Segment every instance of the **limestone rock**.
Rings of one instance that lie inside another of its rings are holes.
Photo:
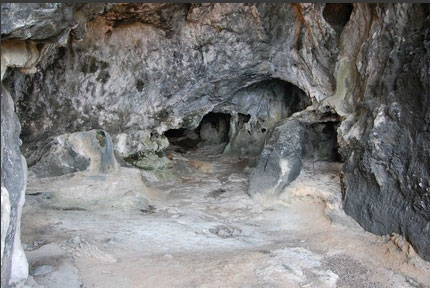
[[[395,232],[404,236],[424,259],[430,260],[430,168],[430,109],[430,55],[430,13],[427,7],[418,5],[400,4],[374,7],[374,12],[382,17],[378,20],[361,22],[363,26],[367,26],[372,37],[362,46],[357,59],[357,66],[361,80],[361,92],[357,94],[352,93],[352,107],[354,112],[344,120],[339,130],[341,150],[345,160],[344,168],[346,190],[344,201],[344,208],[347,214],[355,218],[366,230],[382,235]]]
[[[102,130],[92,130],[90,131],[67,134],[56,137],[53,141],[48,144],[49,150],[44,153],[39,161],[31,167],[30,171],[39,177],[45,177],[60,176],[69,173],[86,170],[95,174],[105,174],[116,170],[118,165],[113,152],[113,145],[109,134]]]
[[[298,120],[288,120],[276,128],[260,156],[258,160],[257,167],[253,169],[250,175],[249,194],[253,196],[257,194],[268,195],[279,195],[285,187],[299,175],[302,163],[301,160],[304,141],[305,127]]]
[[[268,142],[251,177],[250,194],[270,191],[276,194],[300,172],[300,156],[306,134],[307,121],[289,120],[277,128],[278,120],[270,121],[272,126],[264,126],[260,116],[268,111],[263,120],[283,119],[293,113],[292,104],[284,109],[275,103],[291,103],[287,101],[272,101],[268,109],[256,105],[269,103],[259,96],[268,95],[274,82],[290,83],[313,101],[313,108],[323,114],[338,114],[342,123],[338,131],[340,151],[345,161],[345,211],[369,231],[379,234],[399,233],[414,245],[419,255],[429,260],[430,178],[429,118],[430,16],[428,5],[414,4],[291,4],[287,3],[231,4],[160,4],[135,3],[92,6],[88,4],[2,4],[2,39],[34,41],[35,45],[50,43],[41,57],[34,61],[34,55],[14,66],[28,68],[37,62],[38,73],[26,74],[17,70],[2,72],[3,83],[12,92],[22,126],[23,152],[33,166],[45,152],[48,138],[75,132],[102,129],[113,136],[115,151],[123,157],[140,152],[160,153],[167,145],[163,133],[170,129],[182,128],[195,129],[208,112],[220,112],[232,115],[228,149],[241,153],[234,145],[254,141],[255,150],[245,149],[243,153],[258,154],[264,146],[264,139]],[[2,184],[9,193],[11,201],[10,235],[19,240],[16,233],[25,169],[19,156],[19,127],[9,97],[2,94]],[[6,263],[2,279],[10,279],[11,244],[6,243],[3,258]],[[248,115],[249,122],[239,120]]]
[[[34,152],[36,143],[43,139],[71,132],[101,128],[111,134],[115,143],[124,143],[114,147],[117,153],[131,154],[141,151],[134,143],[141,142],[141,132],[160,136],[168,129],[197,127],[204,115],[212,111],[232,114],[241,113],[249,107],[243,105],[246,99],[254,99],[251,103],[258,103],[259,95],[267,94],[260,110],[255,107],[253,122],[257,121],[257,116],[289,116],[291,108],[283,108],[274,104],[283,102],[287,104],[295,97],[282,99],[284,85],[296,86],[304,91],[305,98],[322,99],[332,94],[333,90],[334,53],[328,51],[334,46],[335,30],[328,30],[314,55],[305,44],[312,36],[303,24],[296,23],[297,13],[311,14],[300,5],[283,4],[278,6],[271,4],[248,5],[240,4],[201,4],[191,5],[120,4],[88,23],[86,33],[82,41],[76,41],[53,50],[38,66],[40,73],[32,75],[13,74],[10,78],[15,80],[10,84],[16,92],[17,110],[23,125],[24,153],[27,157]],[[321,14],[313,14],[311,18],[304,17],[303,21],[316,21],[324,27],[328,27]],[[259,139],[257,145],[261,151],[262,128],[271,129],[262,125],[254,134]],[[300,72],[309,62],[313,65],[311,71]],[[266,103],[278,108],[271,112]],[[319,53],[330,55],[329,59],[323,59]],[[270,93],[277,96],[276,100],[270,101]],[[296,41],[300,41],[304,44],[296,48]],[[272,19],[281,19],[282,25]],[[318,11],[324,7],[317,4]],[[116,147],[127,147],[124,151]]]
[[[2,39],[9,38],[30,39],[45,39],[56,36],[69,25],[72,20],[74,10],[73,5],[60,3],[2,3],[1,8],[1,31]]]
[[[6,188],[2,186],[1,189],[1,232],[2,230],[1,237],[1,264],[3,267],[3,256],[5,247],[6,235],[5,231],[9,231],[8,230],[10,226],[11,206],[9,195],[9,194]]]
[[[82,171],[60,176],[40,178],[32,177],[29,178],[29,186],[27,194],[37,194],[41,195],[39,198],[43,206],[52,209],[75,210],[95,210],[108,209],[131,210],[147,209],[149,204],[149,191],[143,182],[139,169],[122,167],[108,174],[101,174],[88,171]]]
[[[28,264],[21,245],[20,234],[22,207],[24,203],[24,196],[26,187],[27,173],[26,162],[20,151],[21,142],[19,138],[20,130],[20,125],[14,110],[13,102],[10,94],[2,84],[1,99],[1,182],[2,210],[1,217],[2,233],[1,252],[1,287],[8,287],[18,285],[24,282],[28,276]]]
[[[35,72],[35,65],[36,65],[40,55],[39,51],[33,41],[26,41],[11,40],[7,41],[2,41],[1,58],[1,78],[2,80],[6,72],[7,67],[21,68],[19,69],[25,73],[31,72]]]

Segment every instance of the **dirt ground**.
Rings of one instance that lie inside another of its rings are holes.
[[[321,163],[306,163],[300,175],[278,199],[251,199],[247,194],[248,172],[245,159],[211,154],[209,150],[202,149],[190,153],[169,155],[177,165],[171,169],[183,169],[183,174],[167,181],[147,182],[145,192],[151,203],[141,209],[122,207],[95,209],[63,209],[48,207],[43,185],[33,186],[35,179],[29,179],[29,190],[33,194],[27,195],[23,215],[22,241],[30,266],[29,287],[116,287],[354,287],[430,287],[430,263],[419,258],[407,242],[397,235],[377,236],[366,232],[340,209],[340,193],[338,166]],[[95,181],[91,193],[102,195],[104,190]],[[127,185],[122,182],[116,189],[125,189]]]

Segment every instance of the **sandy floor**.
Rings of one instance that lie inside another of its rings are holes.
[[[131,209],[65,210],[44,208],[43,194],[28,195],[24,209],[22,239],[29,261],[31,278],[27,285],[34,287],[225,287],[430,287],[430,264],[417,257],[409,244],[396,235],[381,237],[365,232],[340,209],[340,193],[338,173],[334,167],[306,164],[299,178],[290,185],[280,199],[251,199],[246,195],[248,178],[245,161],[218,155],[209,158],[205,150],[177,157],[195,169],[192,174],[171,181],[147,183],[151,205],[141,209]],[[102,193],[95,184],[93,193]]]

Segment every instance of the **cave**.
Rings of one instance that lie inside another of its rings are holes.
[[[349,3],[326,3],[323,12],[323,16],[326,21],[335,29],[341,31],[346,24],[349,20],[352,12],[353,10],[353,5]]]
[[[319,123],[310,124],[307,128],[306,135],[307,133],[307,139],[305,147],[303,154],[304,159],[315,161],[335,162],[342,162],[342,157],[339,151],[339,145],[337,141],[337,130],[339,126],[339,122],[325,122]]]
[[[393,3],[65,3],[1,3],[1,287],[74,287],[430,287],[430,199],[429,72],[430,12],[428,5]]]
[[[231,116],[229,114],[210,112],[208,114],[204,115],[197,128],[193,129],[187,129],[183,128],[167,130],[164,134],[167,138],[175,151],[183,153],[197,149],[199,146],[216,145],[226,145],[228,141],[228,136],[230,129],[230,120]]]
[[[232,114],[229,138],[229,142],[225,152],[233,155],[237,154],[244,157],[256,157],[261,154],[265,144],[270,137],[275,127],[295,113],[302,111],[312,104],[309,96],[301,89],[295,85],[287,81],[276,78],[273,78],[257,82],[236,91],[229,102],[222,105],[220,109],[228,111]]]

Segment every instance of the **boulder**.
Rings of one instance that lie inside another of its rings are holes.
[[[31,173],[39,177],[49,177],[58,176],[79,171],[88,171],[97,174],[105,174],[116,170],[118,165],[114,155],[112,141],[110,136],[106,131],[100,130],[93,130],[89,131],[66,134],[56,137],[48,144],[49,149],[44,154],[38,162],[30,168]]]
[[[304,144],[305,134],[305,126],[298,121],[289,119],[277,127],[275,129],[272,135],[269,139],[258,159],[257,166],[251,172],[249,180],[249,187],[248,191],[251,196],[259,194],[268,196],[271,195],[279,195],[285,187],[295,179],[300,173],[302,163],[301,160]]]

